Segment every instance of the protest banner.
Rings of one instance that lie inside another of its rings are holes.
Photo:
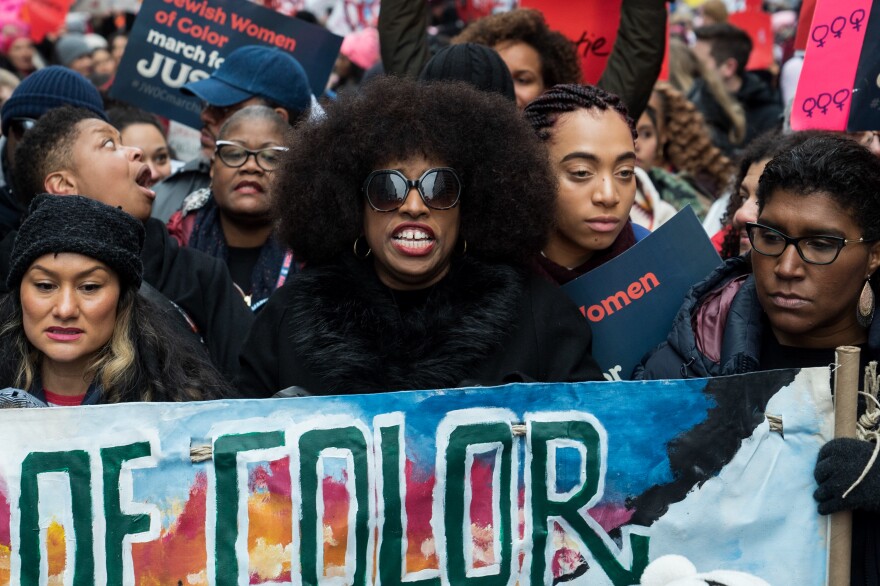
[[[797,31],[795,36],[794,49],[802,51],[806,49],[812,22],[813,15],[815,10],[816,0],[803,0],[799,11]]]
[[[815,7],[803,64],[791,112],[791,126],[793,130],[820,129],[842,131],[847,129],[853,103],[855,79],[862,54],[876,68],[876,54],[864,55],[863,50],[870,17],[875,15],[880,6],[872,7],[872,0],[817,0]]]
[[[594,84],[598,82],[604,70],[616,40],[619,25],[622,0],[580,0],[564,2],[553,0],[521,0],[520,7],[538,9],[543,13],[550,28],[559,31],[574,42],[581,57],[585,83]]]
[[[827,549],[827,519],[816,514],[812,471],[819,448],[834,434],[828,368],[763,372],[735,377],[670,381],[506,385],[502,387],[284,399],[221,401],[187,404],[128,404],[90,407],[0,410],[0,585],[75,584],[346,584],[517,584],[634,585],[648,562],[669,553],[684,555],[702,570],[725,569],[752,572],[773,584],[824,585]]]
[[[200,102],[198,98],[184,95],[179,90],[184,84],[206,78],[223,63],[224,56],[240,46],[254,44],[273,46],[292,54],[305,69],[314,93],[319,94],[323,91],[343,40],[318,26],[278,14],[252,3],[235,0],[146,0],[136,18],[122,62],[110,92],[111,96],[193,127],[199,127]]]
[[[645,354],[666,339],[686,292],[720,264],[721,260],[689,205],[654,232],[619,256],[562,287],[590,322],[593,335],[593,354],[608,380],[629,379],[634,368]]]
[[[59,32],[65,24],[65,20],[74,0],[26,0],[21,8],[21,18],[31,26],[30,37],[37,43],[42,42],[46,34]]]

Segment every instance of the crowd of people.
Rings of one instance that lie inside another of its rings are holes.
[[[239,46],[210,77],[184,85],[181,91],[202,101],[198,155],[179,162],[168,140],[168,120],[106,96],[128,42],[124,18],[111,27],[51,36],[36,46],[22,20],[0,27],[0,289],[0,385],[25,390],[47,405],[366,393],[526,382],[603,381],[589,323],[559,287],[620,256],[683,208],[691,205],[724,262],[687,294],[664,342],[645,357],[630,378],[655,379],[720,376],[765,370],[829,365],[839,345],[859,345],[863,363],[880,357],[880,320],[874,319],[880,250],[880,140],[877,132],[793,132],[785,121],[794,70],[801,56],[791,51],[792,15],[777,11],[776,63],[768,70],[748,70],[752,39],[729,21],[723,2],[710,0],[695,12],[678,5],[667,27],[668,5],[659,0],[623,0],[617,39],[598,84],[585,84],[575,44],[550,27],[538,10],[516,9],[463,24],[423,2],[384,0],[377,26],[347,36],[326,89],[311,87],[302,65],[291,55],[267,46]],[[873,456],[856,440],[833,440],[825,446],[817,471],[819,512],[855,509],[853,584],[880,584],[880,465],[876,465],[846,502],[839,497]],[[668,79],[659,80],[668,29]],[[320,24],[322,14],[297,16]]]

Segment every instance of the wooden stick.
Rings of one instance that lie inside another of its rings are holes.
[[[851,346],[841,346],[836,349],[836,360],[837,368],[834,373],[835,438],[856,438],[857,409],[860,368],[860,348]],[[852,511],[843,511],[830,515],[830,535],[828,581],[829,586],[850,586],[852,519]]]

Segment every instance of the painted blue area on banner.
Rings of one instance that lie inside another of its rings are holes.
[[[127,102],[157,114],[196,128],[200,128],[199,113],[202,105],[198,98],[184,95],[180,89],[184,84],[206,78],[221,64],[225,56],[240,46],[258,44],[277,47],[292,54],[305,69],[314,94],[319,95],[323,92],[341,46],[342,38],[319,26],[280,14],[253,3],[240,0],[144,0],[130,34],[128,44],[110,92],[111,97]],[[261,63],[252,63],[256,70]]]

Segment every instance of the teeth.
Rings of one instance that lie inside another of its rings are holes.
[[[428,233],[422,230],[414,229],[405,229],[394,236],[395,239],[402,240],[430,240],[431,238]]]

